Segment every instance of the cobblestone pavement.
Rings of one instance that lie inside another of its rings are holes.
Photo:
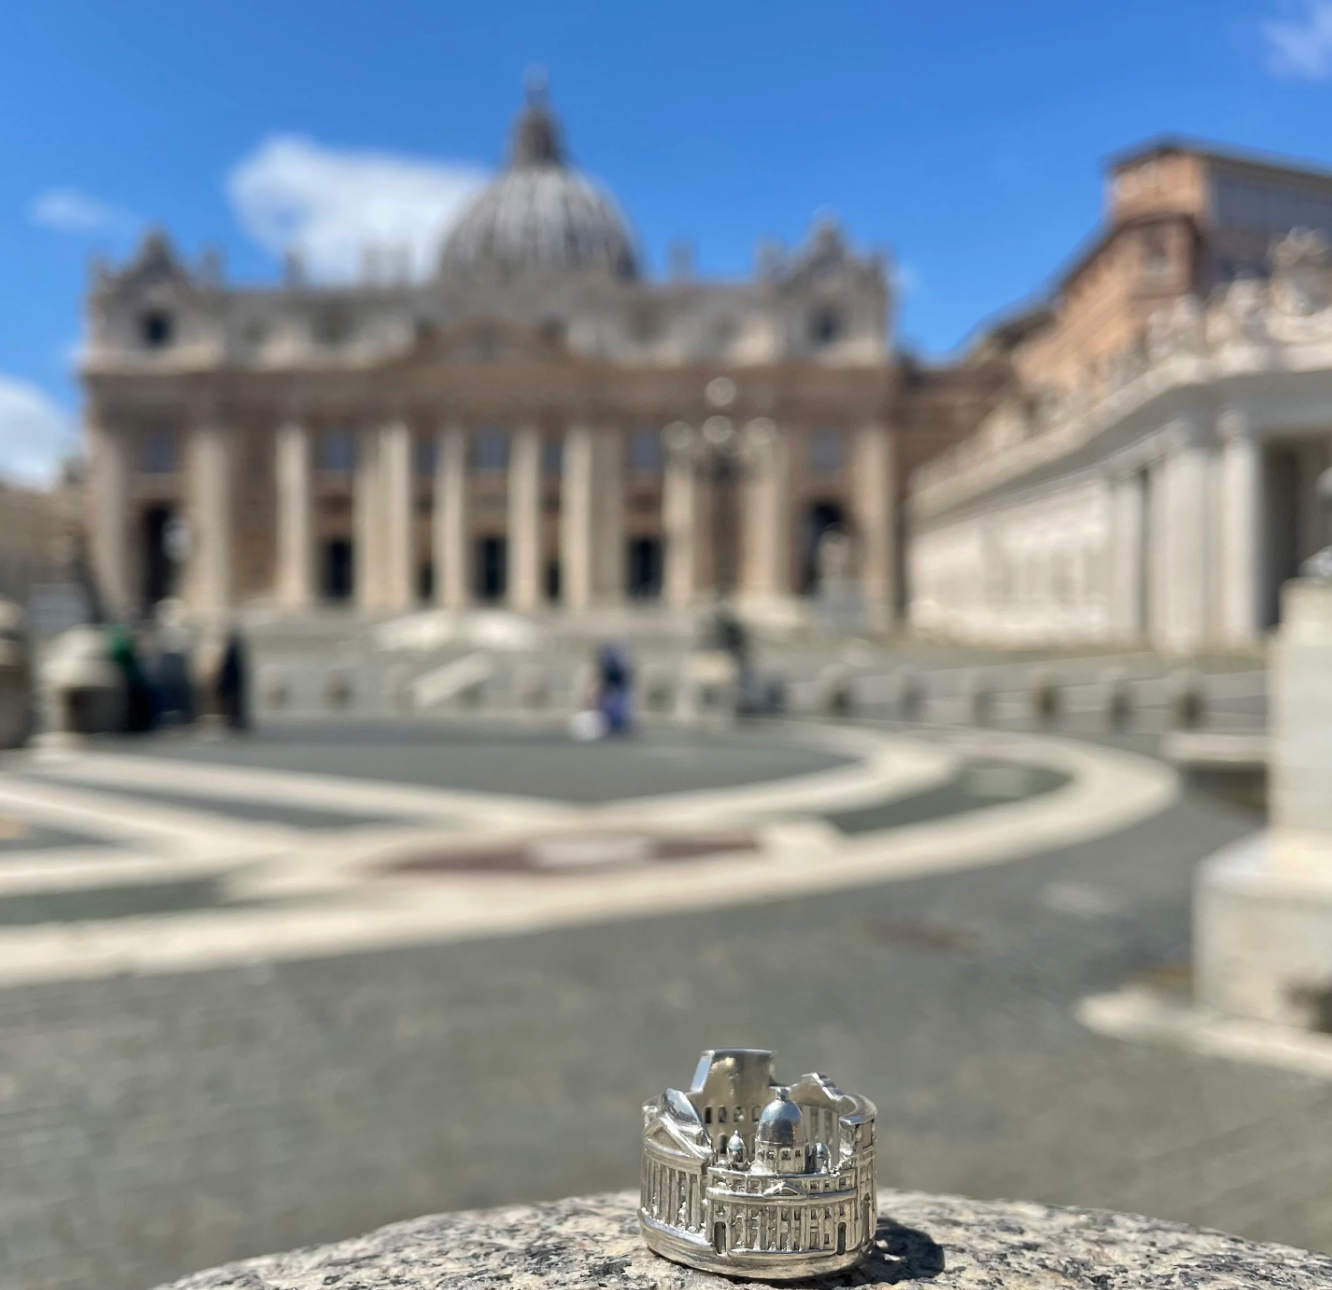
[[[1189,794],[1152,819],[1099,839],[987,868],[792,899],[769,899],[760,886],[748,906],[346,956],[187,973],[15,986],[0,992],[0,1144],[10,1185],[0,1184],[0,1245],[14,1286],[128,1290],[239,1255],[346,1235],[418,1212],[578,1194],[632,1184],[638,1175],[638,1103],[689,1074],[702,1048],[746,1044],[776,1048],[781,1072],[820,1069],[879,1103],[883,1185],[1132,1210],[1313,1248],[1332,1249],[1332,1159],[1322,1145],[1332,1085],[1302,1076],[1095,1037],[1074,1020],[1078,1000],[1135,979],[1186,981],[1191,870],[1209,851],[1259,825],[1256,816]],[[1113,742],[1150,752],[1158,736],[1137,732]]]

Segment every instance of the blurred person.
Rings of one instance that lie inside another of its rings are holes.
[[[633,680],[632,665],[625,647],[610,643],[602,647],[598,661],[598,679],[597,708],[602,716],[607,734],[625,734],[632,726],[632,684]]]
[[[218,711],[227,728],[237,731],[248,728],[249,722],[248,706],[249,672],[248,653],[242,633],[233,627],[227,634],[216,678],[216,698]]]
[[[119,623],[113,623],[108,627],[107,654],[111,661],[122,673],[125,685],[125,730],[134,733],[145,733],[153,727],[155,719],[155,708],[151,684],[143,669],[135,641],[126,627]]]

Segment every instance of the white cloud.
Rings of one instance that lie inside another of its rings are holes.
[[[1267,62],[1270,70],[1278,76],[1291,79],[1322,80],[1332,76],[1332,0],[1303,0],[1299,7],[1289,11],[1291,16],[1264,22],[1262,32],[1267,48]]]
[[[237,217],[247,234],[275,256],[299,248],[311,277],[328,282],[356,278],[366,245],[410,253],[412,272],[416,277],[430,271],[441,235],[485,179],[485,173],[469,166],[379,152],[331,149],[299,136],[272,136],[235,167],[226,186]]]
[[[67,233],[81,234],[123,228],[134,221],[129,214],[105,203],[75,188],[49,190],[35,198],[29,208],[29,216],[32,222],[40,226]]]
[[[52,484],[57,476],[61,460],[76,444],[74,420],[37,386],[18,378],[0,375],[0,476],[19,483],[41,486]]]

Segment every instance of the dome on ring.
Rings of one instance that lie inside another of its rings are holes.
[[[772,1146],[795,1146],[803,1123],[802,1112],[796,1104],[790,1102],[784,1091],[765,1106],[759,1119],[756,1134],[757,1143]]]
[[[439,258],[440,276],[511,281],[515,279],[595,272],[628,281],[638,277],[637,258],[627,224],[613,199],[585,176],[569,167],[558,122],[546,103],[544,84],[529,82],[526,105],[515,123],[507,167],[480,192],[444,239]]]

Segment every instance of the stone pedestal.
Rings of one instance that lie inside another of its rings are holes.
[[[1195,975],[1199,1001],[1234,1016],[1332,1030],[1332,584],[1297,579],[1284,588],[1282,624],[1272,658],[1272,723],[1269,795],[1271,826],[1268,831],[1214,856],[1200,868],[1195,895]]]
[[[1131,1215],[1012,1202],[991,1203],[882,1190],[874,1252],[860,1269],[824,1281],[837,1286],[889,1286],[937,1290],[1228,1290],[1247,1285],[1277,1290],[1324,1290],[1332,1281],[1332,1257]],[[331,1285],[359,1290],[583,1290],[734,1290],[735,1281],[668,1262],[648,1251],[637,1231],[636,1194],[623,1194],[424,1218],[386,1227],[356,1240],[243,1262],[192,1276],[177,1284],[177,1290],[323,1290]],[[767,1284],[754,1280],[742,1284],[760,1290]]]

